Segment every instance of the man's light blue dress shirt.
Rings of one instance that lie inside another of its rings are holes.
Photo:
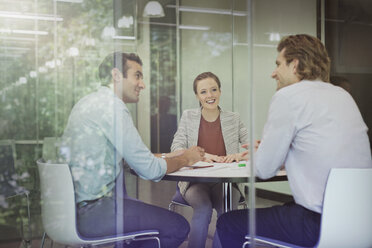
[[[76,202],[97,199],[111,192],[114,186],[116,178],[122,169],[122,158],[126,161],[131,168],[135,170],[140,177],[149,180],[159,181],[165,174],[167,166],[164,159],[156,158],[143,143],[133,122],[129,111],[124,102],[116,96],[110,88],[106,87],[100,87],[97,91],[82,98],[73,108],[63,135],[60,150],[61,156],[70,166],[74,181],[76,196]]]

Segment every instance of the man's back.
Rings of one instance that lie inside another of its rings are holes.
[[[108,139],[108,133],[113,132],[114,102],[117,101],[116,108],[125,105],[116,100],[113,93],[106,87],[101,87],[99,90],[84,97],[75,105],[70,115],[69,120],[63,135],[61,151],[63,157],[69,163],[72,172],[77,193],[77,201],[87,200],[91,200],[101,196],[109,192],[113,186],[113,182],[121,169],[116,160],[121,160],[119,154],[114,155],[114,146]]]
[[[264,171],[268,167],[273,170],[283,164],[285,165],[292,192],[297,203],[317,212],[321,212],[324,189],[330,168],[355,167],[361,168],[372,167],[367,128],[353,99],[347,92],[340,88],[320,81],[301,81],[301,82],[282,88],[273,97],[270,108],[269,119],[265,127],[263,139],[266,147],[271,145],[266,143],[278,144],[274,156],[269,158],[258,155],[257,167]]]
[[[305,162],[310,159],[314,160],[317,166],[321,167],[320,164],[327,166],[330,162],[333,167],[355,167],[359,166],[363,167],[370,162],[369,140],[367,134],[368,129],[364,122],[357,106],[351,96],[344,90],[331,84],[318,81],[304,81],[282,89],[289,103],[294,120],[295,128],[295,134],[286,162],[291,164],[292,154],[298,162]],[[297,152],[294,154],[291,153],[292,150]],[[278,94],[283,93],[279,91]]]
[[[350,95],[345,91],[328,83],[331,65],[329,57],[325,47],[318,38],[305,34],[298,34],[287,36],[282,38],[277,47],[278,54],[275,62],[276,66],[271,76],[276,80],[277,90],[271,102],[268,117],[261,142],[257,151],[255,161],[256,175],[262,178],[273,177],[284,164],[295,202],[267,208],[256,209],[256,235],[262,236],[301,246],[313,247],[319,239],[321,217],[324,192],[331,168],[363,168],[372,167],[371,154],[367,132],[367,128],[355,103]],[[242,238],[248,233],[246,221],[249,217],[248,210],[236,213],[232,211],[220,217],[217,224],[218,234],[224,234],[219,238],[224,247],[240,247]]]

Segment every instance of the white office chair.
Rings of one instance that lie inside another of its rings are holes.
[[[324,197],[323,210],[321,222],[320,238],[315,247],[322,248],[334,248],[332,247],[343,248],[355,247],[362,248],[372,248],[372,168],[359,169],[345,168],[335,168],[331,170],[328,179]],[[271,246],[285,248],[300,247],[291,244],[263,237],[255,237],[256,244],[267,244]],[[248,240],[243,244],[243,248],[251,242]],[[245,239],[249,239],[248,234]]]
[[[128,233],[116,236],[104,237],[88,239],[82,238],[79,234],[76,227],[76,209],[74,189],[72,178],[68,164],[54,164],[46,163],[40,159],[37,162],[40,177],[41,191],[41,205],[43,226],[45,231],[41,243],[41,247],[43,247],[45,239],[45,233],[54,241],[66,245],[83,247],[88,246],[96,246],[106,244],[112,244],[116,242],[124,241],[127,243],[134,241],[147,240],[152,239],[156,242],[158,247],[160,248],[160,240],[156,235],[160,233],[156,230],[146,230]]]

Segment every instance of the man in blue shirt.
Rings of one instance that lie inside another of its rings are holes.
[[[138,103],[140,91],[145,88],[142,71],[142,61],[137,55],[116,52],[107,56],[101,64],[99,70],[102,85],[97,91],[82,98],[72,109],[62,140],[60,151],[62,156],[68,163],[71,169],[74,183],[77,207],[77,223],[80,234],[86,237],[96,237],[147,229],[158,229],[162,247],[178,247],[186,237],[189,231],[189,224],[182,216],[168,210],[154,206],[123,196],[121,192],[124,189],[117,189],[119,174],[123,169],[123,160],[142,178],[155,181],[159,181],[166,173],[170,173],[203,159],[204,151],[198,147],[193,147],[178,153],[163,154],[162,158],[151,153],[142,141],[134,125],[126,103]],[[142,244],[151,247],[152,243]]]

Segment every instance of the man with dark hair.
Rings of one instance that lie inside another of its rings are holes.
[[[367,132],[367,128],[355,103],[350,95],[344,90],[329,83],[330,60],[323,44],[317,38],[307,35],[292,35],[282,39],[278,46],[277,66],[271,75],[277,81],[277,91],[271,101],[268,117],[263,133],[261,142],[256,152],[255,161],[255,168],[256,176],[263,179],[274,177],[283,164],[286,170],[294,201],[283,205],[266,208],[256,209],[256,235],[262,236],[301,246],[314,246],[319,238],[321,216],[323,204],[323,197],[329,172],[333,168],[372,168],[371,154]],[[218,235],[223,246],[231,248],[243,246],[245,235],[249,234],[249,216],[247,210],[237,210],[225,214],[220,217],[217,224]]]
[[[139,56],[133,53],[129,53],[115,52],[106,56],[104,60],[101,63],[99,67],[99,72],[98,72],[100,80],[102,85],[107,85],[111,83],[111,72],[112,68],[116,68],[122,73],[125,78],[127,77],[127,72],[129,68],[128,64],[127,66],[127,60],[135,62],[141,66],[142,66],[142,61]]]
[[[159,207],[154,206],[123,196],[123,188],[117,188],[123,168],[123,160],[141,177],[148,180],[159,181],[167,173],[173,172],[185,166],[193,164],[203,158],[204,152],[200,147],[193,147],[178,153],[172,153],[160,155],[153,155],[143,143],[134,125],[126,104],[138,102],[140,91],[145,88],[142,71],[142,62],[137,55],[117,52],[107,56],[99,68],[100,77],[103,81],[102,86],[95,92],[81,99],[72,109],[67,126],[62,137],[61,156],[70,165],[74,183],[77,208],[77,221],[78,229],[81,235],[88,238],[113,235],[147,229],[158,229],[162,247],[177,247],[184,241],[189,231],[189,224],[182,216]],[[143,247],[153,247],[155,243],[142,243]],[[104,75],[109,73],[110,77]],[[109,79],[109,83],[104,81]]]

